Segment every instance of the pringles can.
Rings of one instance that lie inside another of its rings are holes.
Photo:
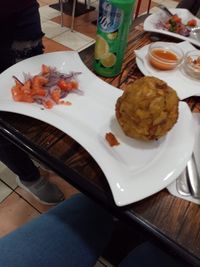
[[[108,77],[112,77],[117,75],[120,73],[123,61],[125,50],[127,45],[127,41],[129,30],[130,24],[132,20],[133,9],[135,0],[99,0],[99,11],[97,23],[97,31],[94,56],[95,57],[94,66],[94,72],[102,76]]]

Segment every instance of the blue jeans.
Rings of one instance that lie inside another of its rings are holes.
[[[0,266],[9,267],[79,267],[94,266],[95,262],[102,252],[105,246],[109,240],[112,232],[112,216],[99,206],[95,204],[87,198],[80,194],[79,194],[64,202],[52,209],[47,213],[34,220],[5,237],[0,239]]]
[[[70,199],[65,201],[54,208],[8,235],[0,239],[0,266],[7,267],[93,267],[105,248],[109,241],[112,233],[113,225],[113,217],[101,207],[90,200],[82,194],[78,194]],[[120,265],[120,267],[182,267],[185,265],[181,265],[164,252],[149,243],[145,243],[137,248],[129,255],[128,255]]]

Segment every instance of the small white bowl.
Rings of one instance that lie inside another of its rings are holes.
[[[200,80],[200,51],[198,50],[194,50],[190,51],[185,54],[183,66],[184,70],[186,73],[188,75],[193,78],[198,79]]]

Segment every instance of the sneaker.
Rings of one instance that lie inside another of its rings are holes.
[[[17,177],[17,184],[23,189],[28,192],[35,198],[40,202],[43,204],[50,205],[54,205],[59,203],[64,200],[64,195],[58,188],[55,184],[49,182],[48,179],[42,176],[41,176],[39,180],[31,182],[27,181],[23,181],[18,178],[20,177]]]

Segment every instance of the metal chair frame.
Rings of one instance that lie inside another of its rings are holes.
[[[136,5],[135,18],[137,18],[138,17],[141,5],[142,1],[143,0],[138,0],[137,7]],[[151,4],[151,0],[149,0],[148,3],[147,13],[149,13]]]
[[[77,0],[73,0],[72,13],[71,17],[72,16],[71,24],[70,28],[73,33],[74,27],[75,12]],[[61,27],[65,26],[64,25],[63,20],[64,11],[63,13],[63,3],[66,1],[60,0],[59,1],[60,10],[61,16]],[[85,0],[86,8],[89,9],[90,7],[90,0]]]

